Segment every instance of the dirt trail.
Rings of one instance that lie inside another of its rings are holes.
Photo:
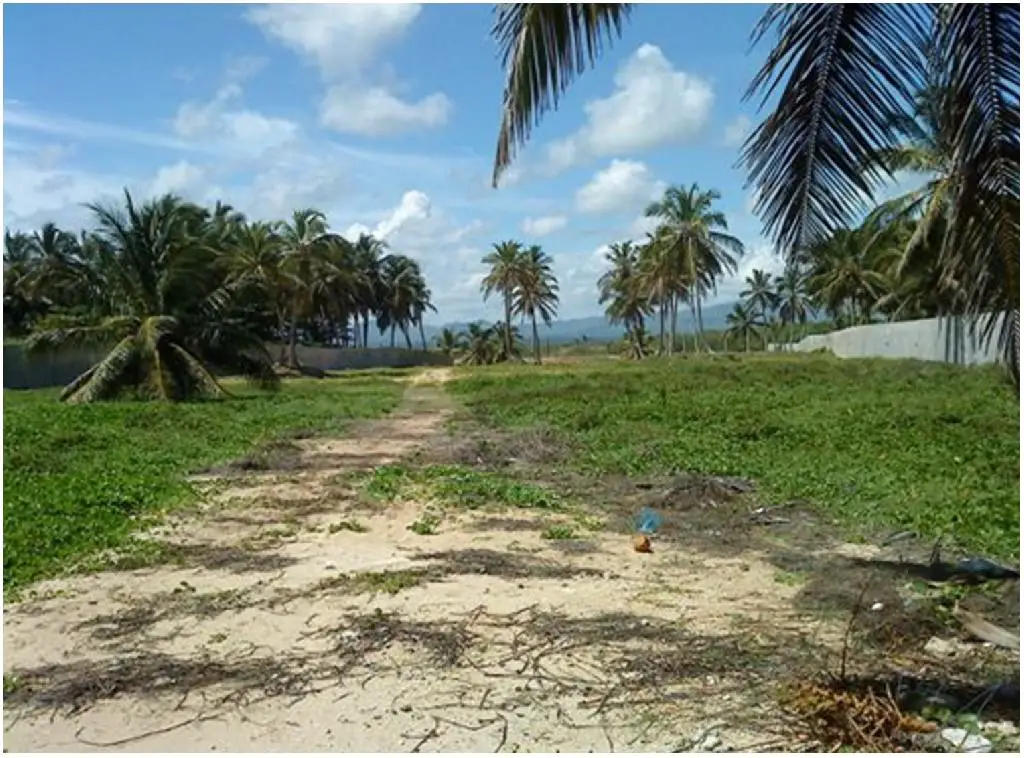
[[[388,418],[358,425],[344,438],[301,440],[301,461],[290,469],[225,481],[207,477],[208,504],[153,534],[177,548],[178,565],[77,577],[40,585],[41,598],[7,607],[4,620],[5,746],[12,751],[461,751],[651,751],[676,749],[708,725],[709,713],[724,719],[723,739],[733,748],[765,741],[756,725],[759,706],[744,696],[761,672],[799,660],[808,627],[791,607],[796,588],[772,579],[775,571],[758,553],[723,557],[667,548],[636,555],[622,534],[601,534],[586,542],[542,540],[539,523],[528,513],[455,515],[434,535],[417,535],[406,527],[423,512],[424,502],[369,509],[346,487],[346,473],[396,461],[443,438],[450,407],[441,387],[449,372],[430,369],[408,383],[403,405]],[[366,531],[350,531],[356,520]]]

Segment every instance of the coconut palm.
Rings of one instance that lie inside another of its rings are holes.
[[[728,223],[723,213],[714,210],[713,205],[721,196],[717,190],[702,191],[695,182],[688,190],[678,186],[668,187],[661,200],[651,203],[645,210],[645,216],[659,219],[661,224],[656,235],[659,243],[674,260],[681,287],[685,287],[694,317],[697,337],[703,342],[702,300],[709,294],[716,291],[718,278],[735,272],[737,259],[744,254],[743,242],[728,233]]]
[[[748,307],[759,317],[763,318],[776,307],[776,293],[773,287],[772,278],[768,272],[754,268],[745,280],[745,288],[740,292],[740,296]]]
[[[514,291],[513,314],[530,319],[532,328],[532,340],[534,356],[537,363],[541,363],[540,342],[537,323],[538,314],[549,328],[556,315],[559,298],[559,289],[557,280],[552,271],[552,259],[540,246],[534,245],[524,250],[518,281]]]
[[[760,329],[763,325],[755,311],[748,305],[744,303],[736,303],[731,311],[726,317],[727,329],[725,335],[727,341],[734,339],[742,340],[745,352],[750,352],[750,338],[759,336]]]
[[[325,238],[327,234],[326,215],[314,209],[302,209],[294,212],[290,222],[278,222],[276,232],[280,239],[283,257],[282,268],[287,277],[289,326],[287,337],[287,359],[289,367],[296,369],[300,368],[297,351],[299,320],[313,316],[316,306],[318,272],[325,249]]]
[[[278,383],[262,340],[245,323],[227,318],[232,292],[215,276],[215,251],[208,245],[209,221],[194,207],[170,195],[137,207],[127,190],[123,208],[88,205],[96,219],[100,273],[116,307],[92,318],[56,315],[45,321],[26,343],[29,350],[56,350],[77,346],[101,346],[111,348],[108,355],[73,381],[60,396],[67,402],[86,402],[114,398],[131,389],[141,396],[174,401],[224,393],[213,372],[214,367],[245,375],[268,389]]]
[[[505,340],[511,340],[512,332],[512,317],[515,291],[521,276],[523,249],[521,243],[513,240],[507,240],[494,245],[492,251],[481,260],[490,269],[480,284],[485,302],[494,293],[500,294],[503,300],[505,330],[501,330]],[[506,355],[513,355],[513,345],[507,341],[504,346]]]
[[[360,333],[359,322],[362,321],[360,345],[367,348],[371,317],[379,311],[379,305],[382,295],[382,283],[381,276],[383,261],[387,254],[387,244],[371,235],[363,233],[353,243],[353,248],[356,266],[359,271],[363,289],[359,297],[355,315],[356,319],[356,334]]]
[[[777,277],[775,281],[778,312],[778,318],[782,329],[787,330],[787,341],[792,343],[795,333],[795,326],[805,324],[809,316],[810,301],[807,294],[805,274],[795,266],[791,265],[785,269],[783,274]]]
[[[493,326],[481,322],[469,324],[467,328],[465,352],[462,358],[462,362],[468,365],[488,365],[497,361],[497,355],[501,352],[502,346]]]
[[[894,226],[880,228],[875,224],[869,223],[857,229],[841,229],[836,231],[826,241],[815,246],[807,253],[808,263],[806,285],[809,296],[832,316],[841,327],[861,323],[870,323],[872,311],[888,292],[890,282],[884,272],[900,255],[899,245],[906,240],[897,240]]]
[[[467,349],[468,342],[466,333],[445,327],[435,339],[434,341],[437,348],[448,357],[453,357],[461,353]]]

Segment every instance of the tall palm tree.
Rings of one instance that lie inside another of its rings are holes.
[[[503,300],[505,328],[502,333],[505,340],[504,348],[507,355],[513,355],[512,334],[512,316],[515,290],[520,279],[523,256],[522,244],[512,239],[495,244],[491,252],[482,258],[482,263],[490,268],[481,285],[485,302],[494,293],[500,294]]]
[[[228,270],[227,284],[237,291],[254,290],[262,294],[271,305],[277,322],[278,338],[284,351],[285,338],[288,328],[288,318],[290,282],[283,268],[284,255],[282,239],[277,235],[273,223],[255,222],[241,226],[225,250],[226,265]]]
[[[378,315],[378,327],[382,333],[386,331],[390,331],[390,346],[395,347],[396,332],[400,330],[405,340],[408,349],[413,349],[409,330],[414,318],[414,309],[423,296],[423,278],[418,264],[412,259],[402,255],[389,255],[384,261],[381,278],[383,289],[383,294]]]
[[[287,361],[290,367],[296,369],[300,368],[297,351],[299,321],[312,315],[316,305],[318,273],[319,265],[325,250],[325,240],[327,233],[327,220],[323,213],[314,209],[295,210],[291,222],[279,222],[276,231],[280,238],[283,255],[283,269],[287,276],[289,291],[289,320]]]
[[[113,398],[132,388],[139,395],[167,400],[181,400],[224,393],[211,367],[239,372],[269,389],[278,383],[261,338],[245,325],[224,317],[232,296],[216,275],[214,264],[217,253],[208,243],[209,223],[194,207],[168,195],[139,207],[126,190],[124,208],[88,206],[96,218],[98,251],[104,283],[116,307],[93,317],[54,316],[29,338],[28,350],[56,350],[76,346],[98,346],[111,348],[107,356],[73,381],[61,394],[62,401],[87,402]]]
[[[726,333],[726,340],[735,339],[743,340],[744,352],[750,352],[750,338],[759,336],[759,328],[763,325],[754,309],[745,303],[736,303],[731,311],[726,317],[727,328]]]
[[[702,300],[710,293],[716,291],[718,278],[735,272],[737,259],[744,254],[743,242],[728,233],[728,225],[725,215],[712,207],[721,196],[717,190],[702,191],[695,182],[688,190],[678,186],[668,187],[661,200],[649,204],[645,211],[646,216],[660,219],[661,225],[658,232],[659,244],[666,246],[668,253],[675,259],[678,275],[685,281],[696,325],[697,335],[703,343]]]
[[[625,324],[628,341],[635,330],[644,329],[644,320],[651,312],[651,303],[642,286],[640,263],[640,248],[630,241],[611,244],[604,257],[610,268],[598,278],[599,303],[605,306],[605,312],[610,324]],[[645,345],[648,338],[645,329],[643,339]]]
[[[745,288],[739,293],[745,306],[752,311],[760,321],[765,322],[777,305],[776,293],[771,276],[768,272],[758,269],[753,269],[745,281]],[[767,330],[763,330],[763,346],[766,350],[768,335]]]
[[[358,322],[361,318],[362,324],[360,344],[364,348],[368,346],[368,339],[371,317],[379,312],[379,306],[382,296],[382,278],[383,262],[387,254],[387,244],[383,241],[365,233],[360,235],[353,244],[353,248],[356,265],[361,275],[362,291],[358,299],[356,311],[357,325],[356,332],[360,333]]]
[[[657,307],[659,322],[659,351],[672,356],[676,343],[678,307],[681,300],[692,301],[691,281],[681,269],[679,258],[675,255],[670,233],[661,227],[650,235],[641,249],[639,260],[639,284],[652,306]],[[670,325],[667,343],[666,338],[666,319]]]
[[[810,302],[807,294],[805,274],[793,265],[788,265],[782,275],[778,276],[775,281],[778,312],[778,317],[782,327],[787,331],[787,342],[792,344],[795,334],[795,326],[805,324],[808,318]]]
[[[557,279],[552,270],[552,259],[540,246],[534,245],[524,250],[519,277],[514,293],[513,311],[515,315],[527,317],[531,320],[534,357],[537,363],[541,364],[541,354],[537,320],[538,315],[549,328],[556,315],[559,298],[559,289]]]

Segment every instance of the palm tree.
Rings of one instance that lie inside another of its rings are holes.
[[[496,362],[497,356],[502,349],[493,326],[481,322],[468,324],[467,331],[465,353],[461,361],[468,365],[486,365]]]
[[[446,326],[435,339],[435,344],[440,351],[449,357],[453,357],[467,349],[468,341],[467,335],[461,331],[456,331]]]
[[[669,187],[660,201],[650,203],[644,215],[660,219],[661,223],[657,235],[659,242],[674,259],[676,272],[689,294],[688,298],[694,314],[697,335],[703,343],[702,301],[707,294],[716,291],[718,278],[726,274],[735,272],[737,259],[744,254],[743,242],[728,233],[728,224],[724,214],[713,209],[714,202],[721,198],[717,190],[702,191],[695,182],[688,190],[677,186]]]
[[[53,350],[86,345],[113,347],[104,358],[73,381],[61,394],[61,401],[84,402],[115,398],[131,388],[139,395],[167,400],[181,400],[224,393],[211,367],[233,370],[270,389],[278,383],[263,341],[247,326],[224,317],[232,296],[215,275],[216,252],[209,245],[210,224],[198,210],[170,194],[138,208],[126,190],[124,209],[88,206],[96,218],[100,272],[114,308],[90,318],[54,315],[26,343],[29,350]]]
[[[289,325],[287,340],[287,357],[289,368],[300,369],[297,350],[299,319],[312,317],[316,304],[319,263],[325,251],[325,238],[327,234],[327,222],[324,214],[314,208],[294,211],[291,222],[278,222],[276,230],[281,242],[283,258],[282,269],[286,273],[288,285]]]
[[[371,317],[379,312],[379,304],[382,298],[382,276],[383,261],[387,254],[387,244],[368,234],[361,234],[353,244],[355,262],[362,281],[362,290],[359,296],[356,311],[356,333],[360,333],[358,321],[362,320],[361,344],[364,348],[368,346],[369,329]]]
[[[759,269],[753,269],[745,281],[745,289],[741,291],[740,296],[748,307],[757,315],[762,318],[766,316],[776,307],[776,294],[773,288],[771,275],[767,272]]]
[[[425,287],[421,271],[417,262],[403,255],[389,255],[383,262],[381,277],[383,291],[378,313],[378,327],[382,333],[390,330],[390,346],[395,347],[396,330],[401,330],[408,349],[413,349],[408,327],[414,322],[415,310],[423,301]]]
[[[675,350],[678,307],[680,300],[687,300],[691,302],[690,281],[680,269],[678,258],[674,254],[674,249],[666,231],[660,228],[654,234],[650,234],[640,253],[639,260],[639,284],[652,306],[658,307],[659,325],[659,352],[671,355]],[[666,317],[671,323],[668,342],[666,347]]]
[[[513,355],[513,346],[510,341],[512,337],[512,316],[515,290],[521,277],[521,268],[523,257],[523,247],[518,241],[508,240],[494,245],[492,251],[483,258],[482,262],[490,268],[481,285],[485,302],[493,293],[499,293],[503,299],[505,328],[502,333],[506,341],[504,347],[506,355]]]
[[[728,327],[726,334],[726,341],[734,338],[743,340],[744,352],[750,352],[750,336],[757,337],[759,333],[759,328],[763,325],[755,311],[748,305],[744,303],[736,303],[733,309],[726,317],[726,323]]]
[[[532,337],[534,357],[537,363],[541,363],[540,343],[537,322],[538,313],[546,325],[550,326],[556,315],[559,298],[559,290],[557,280],[552,271],[552,259],[540,246],[534,245],[526,249],[521,263],[519,277],[514,293],[513,311],[515,315],[530,318],[532,327]]]
[[[781,276],[776,277],[775,283],[778,308],[778,316],[783,328],[788,330],[787,343],[793,343],[796,324],[804,325],[807,321],[810,302],[807,295],[805,275],[795,266],[789,265]]]
[[[272,223],[256,222],[241,226],[224,252],[228,271],[227,284],[235,290],[256,290],[271,304],[277,323],[278,339],[282,341],[282,351],[287,328],[290,282],[283,268],[283,244]]]
[[[959,124],[952,139],[954,185],[950,205],[950,222],[942,241],[943,267],[962,283],[964,313],[982,320],[983,337],[998,330],[998,341],[1012,367],[1018,364],[1020,123],[1019,114],[1020,4],[773,4],[754,31],[755,41],[771,36],[775,45],[745,95],[775,102],[771,112],[748,138],[741,155],[759,199],[755,210],[765,223],[765,233],[790,261],[857,217],[889,172],[887,151],[901,140],[891,127],[894,114],[912,113],[915,94],[936,64],[949,91],[946,106]],[[499,45],[506,76],[493,179],[494,186],[545,111],[558,107],[558,98],[620,32],[631,7],[626,4],[507,4],[498,7],[493,33]]]

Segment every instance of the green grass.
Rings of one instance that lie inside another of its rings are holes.
[[[496,473],[478,470],[462,465],[438,465],[415,468],[398,465],[387,465],[376,468],[362,483],[362,493],[373,499],[387,502],[402,497],[414,497],[419,494],[436,499],[446,504],[472,510],[487,506],[496,506],[557,511],[565,509],[566,501],[550,489]]]
[[[298,429],[335,433],[343,430],[350,419],[378,416],[392,409],[400,398],[402,387],[388,380],[289,380],[276,396],[248,392],[239,384],[236,397],[227,400],[179,405],[131,402],[68,406],[56,402],[57,391],[4,391],[4,591],[56,574],[97,551],[124,546],[148,515],[195,500],[193,491],[183,478],[186,474],[240,456],[260,444]]]
[[[495,427],[553,426],[578,443],[580,452],[568,465],[584,473],[644,475],[685,471],[750,477],[756,480],[763,498],[778,502],[804,496],[856,534],[870,535],[880,529],[908,527],[927,535],[951,534],[965,547],[1008,558],[1019,552],[1019,404],[996,367],[969,369],[910,361],[843,361],[827,356],[785,356],[713,357],[541,367],[490,367],[448,385],[477,419]]]

